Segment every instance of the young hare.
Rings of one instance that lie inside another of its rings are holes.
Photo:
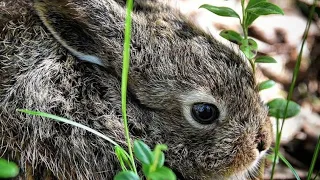
[[[20,108],[41,111],[64,117],[88,126],[101,132],[125,146],[121,116],[120,86],[124,32],[125,8],[125,0],[2,0],[0,13],[0,156],[17,162],[21,168],[20,179],[110,179],[120,170],[112,145],[100,138],[84,130],[44,118],[27,115],[16,111]],[[209,179],[244,179],[254,176],[264,155],[271,143],[271,128],[266,109],[260,101],[253,73],[246,61],[231,49],[196,29],[186,22],[160,0],[136,0],[134,7],[131,47],[131,60],[128,84],[128,115],[131,138],[141,139],[151,146],[160,143],[168,144],[169,149],[166,153],[166,165],[172,168],[180,179]]]

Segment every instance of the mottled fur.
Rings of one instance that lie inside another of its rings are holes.
[[[100,131],[124,146],[123,126],[121,120],[120,81],[121,77],[125,11],[124,0],[40,0],[33,2],[26,0],[4,0],[0,9],[0,143],[0,155],[19,163],[22,170],[20,179],[35,177],[42,179],[50,176],[62,179],[111,179],[119,169],[119,165],[114,154],[112,145],[98,137],[84,130],[43,118],[30,116],[15,111],[19,108],[23,108],[47,112],[68,118]],[[153,0],[136,0],[133,16],[131,67],[129,75],[128,110],[129,125],[132,137],[142,139],[152,146],[158,143],[166,143],[170,149],[166,152],[166,164],[174,169],[182,179],[213,179],[244,178],[249,170],[253,169],[259,157],[258,145],[263,146],[261,150],[269,148],[271,141],[271,129],[266,110],[260,101],[252,72],[246,62],[231,49],[221,44],[193,27],[165,5]],[[183,111],[198,99],[212,99],[224,114],[215,124],[197,127],[185,119],[189,116]],[[86,59],[86,55],[100,59],[102,66],[79,60]]]

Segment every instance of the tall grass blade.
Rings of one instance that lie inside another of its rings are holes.
[[[290,99],[292,98],[293,92],[299,71],[301,63],[303,49],[307,38],[311,23],[315,10],[316,4],[317,4],[317,0],[314,0],[312,7],[310,12],[305,30],[303,36],[303,38],[297,61],[295,65],[294,71],[290,87],[289,92],[287,98],[288,102],[287,102],[284,114],[284,117],[287,117],[286,116],[288,109]],[[269,179],[273,180],[274,172],[276,161],[278,155],[279,145],[280,147],[280,142],[277,142],[278,141],[280,141],[284,124],[285,122],[285,118],[284,118],[282,122],[279,134],[279,138],[277,134],[277,138],[276,144],[275,151],[275,155],[273,165],[272,167],[271,178]]]
[[[133,171],[137,174],[136,166],[134,160],[134,159],[131,142],[129,133],[127,117],[126,109],[127,95],[127,85],[129,68],[130,60],[130,51],[131,31],[132,23],[131,14],[133,7],[133,0],[127,0],[126,12],[125,29],[124,49],[123,54],[123,67],[122,71],[121,92],[122,113],[122,114],[124,125],[125,135],[127,143],[131,164],[132,162]]]
[[[296,171],[292,166],[281,153],[278,153],[279,158],[283,161],[292,172],[295,177],[297,180],[301,180],[299,176]]]
[[[110,138],[95,130],[82,124],[78,123],[68,119],[54,115],[42,112],[29,110],[25,109],[17,109],[17,111],[32,115],[44,117],[52,119],[56,121],[65,123],[81,128],[90,132],[108,141],[114,145],[116,146],[120,146],[117,143]]]
[[[315,166],[316,162],[317,161],[320,148],[320,137],[319,135],[316,148],[314,152],[312,160],[308,173],[307,180],[310,180]]]

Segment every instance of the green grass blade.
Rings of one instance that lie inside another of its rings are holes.
[[[314,167],[316,163],[318,156],[320,148],[320,135],[317,142],[317,144],[316,149],[315,149],[312,160],[308,173],[307,180],[310,180],[314,169]]]
[[[273,150],[274,154],[273,165],[272,163],[271,178],[269,179],[273,180],[274,173],[275,171],[275,167],[277,162],[278,156],[280,145],[281,136],[280,131],[279,118],[276,118],[276,137],[275,148]]]
[[[284,114],[284,117],[286,117],[287,112],[288,110],[289,102],[292,97],[294,88],[296,83],[297,77],[298,76],[301,63],[303,49],[307,38],[311,23],[315,10],[316,4],[317,4],[317,0],[314,0],[312,7],[310,12],[305,30],[303,36],[303,38],[301,46],[297,60],[296,65],[295,63],[294,71],[287,98],[288,101],[287,102]],[[277,157],[278,153],[277,151],[279,150],[280,142],[277,142],[278,141],[280,141],[285,121],[285,118],[284,118],[282,122],[279,134],[279,139],[277,136],[276,146],[275,149],[275,160]],[[274,160],[272,168],[271,177],[270,179],[273,180],[274,170],[275,165],[275,161]]]
[[[283,161],[292,172],[293,174],[297,180],[301,180],[299,176],[296,171],[292,166],[280,152],[278,154],[279,158]]]
[[[134,160],[134,159],[131,142],[129,133],[127,117],[126,111],[127,93],[127,85],[129,68],[130,60],[130,49],[131,33],[131,29],[132,23],[131,14],[133,7],[133,0],[127,0],[126,14],[125,29],[124,49],[123,54],[123,67],[122,71],[121,92],[122,113],[124,125],[125,135],[127,143],[131,164],[132,162],[133,171],[137,174],[136,166]]]
[[[65,123],[78,127],[86,130],[108,141],[114,145],[116,146],[120,146],[117,143],[110,138],[95,130],[82,124],[78,123],[68,119],[54,115],[42,112],[29,110],[25,109],[17,109],[17,111],[25,113],[31,115],[39,116],[48,118],[52,119],[56,121]]]
[[[123,156],[122,151],[120,147],[121,146],[115,146],[115,153],[118,160],[120,164],[120,166],[123,172],[124,171],[128,171],[126,167],[124,162],[126,157]]]

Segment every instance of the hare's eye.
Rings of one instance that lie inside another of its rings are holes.
[[[205,124],[210,124],[212,123],[219,118],[220,113],[218,108],[215,105],[206,103],[195,103],[197,104],[193,104],[191,111],[192,116],[198,123]]]

